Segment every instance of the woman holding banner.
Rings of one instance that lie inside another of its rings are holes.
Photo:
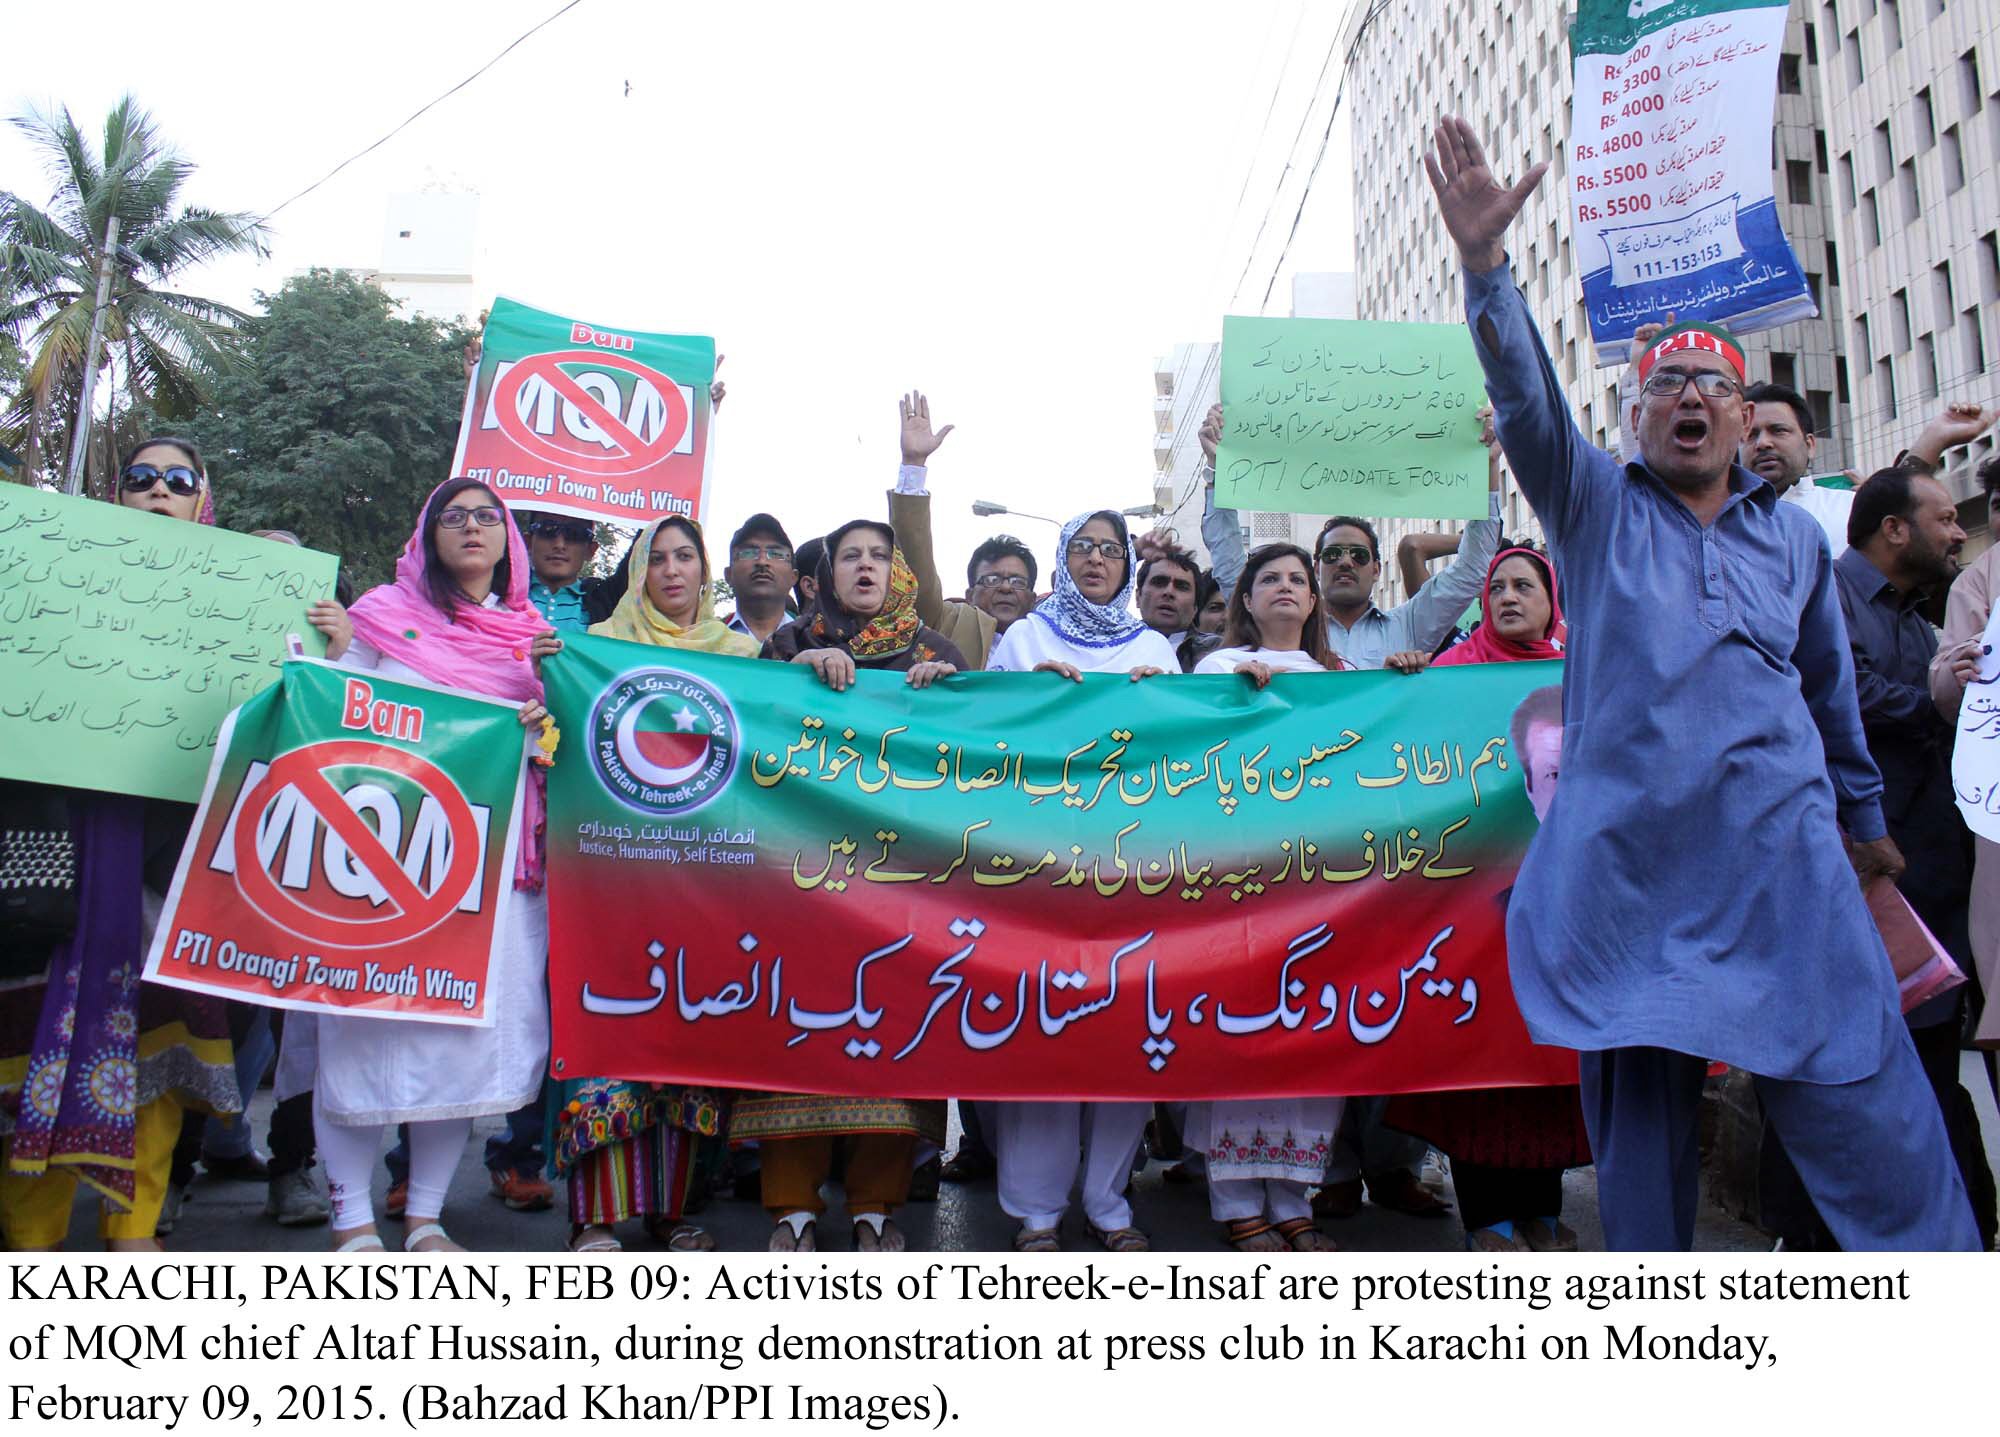
[[[339,1252],[379,1248],[368,1185],[386,1124],[410,1124],[407,1251],[458,1250],[436,1221],[476,1115],[511,1113],[536,1096],[548,1060],[549,1030],[546,992],[547,921],[542,882],[543,801],[539,770],[531,770],[524,796],[514,883],[507,891],[507,936],[488,973],[495,1021],[476,1027],[347,1015],[319,1015],[315,1132],[334,1204],[332,1241]],[[523,726],[538,724],[546,717],[536,663],[561,645],[528,598],[529,560],[521,533],[500,499],[475,481],[455,478],[435,490],[396,565],[395,580],[365,593],[350,610],[315,622],[329,636],[328,655],[351,668],[519,703]]]
[[[831,1174],[836,1140],[849,1139],[844,1182],[856,1251],[904,1251],[906,1239],[889,1217],[907,1199],[918,1140],[941,1144],[945,1133],[943,1102],[762,1093],[740,1098],[730,1123],[731,1142],[759,1142],[763,1202],[774,1221],[771,1251],[816,1251],[816,1220],[825,1210],[818,1190]],[[920,623],[915,606],[917,583],[888,524],[856,519],[827,536],[815,566],[815,600],[807,611],[772,635],[762,656],[807,665],[836,692],[853,685],[858,668],[904,673],[910,687],[922,689],[964,667],[963,654],[944,636]]]
[[[1468,1249],[1482,1251],[1574,1251],[1577,1235],[1560,1221],[1563,1171],[1592,1162],[1578,1087],[1560,1087],[1508,1088],[1400,1095],[1390,1101],[1384,1120],[1427,1140],[1448,1156]],[[1530,548],[1503,548],[1490,565],[1483,597],[1483,620],[1468,638],[1433,661],[1434,666],[1562,658],[1563,619],[1554,574],[1546,557]],[[1532,750],[1516,754],[1517,763],[1532,785],[1541,766]],[[1553,788],[1530,788],[1538,816],[1553,796]]]
[[[79,1182],[101,1194],[99,1231],[112,1250],[153,1251],[183,1111],[240,1112],[225,1005],[220,1000],[138,980],[150,934],[192,818],[192,806],[115,794],[12,784],[3,801],[38,805],[53,830],[65,811],[76,867],[75,928],[28,971],[9,965],[0,1006],[0,1128],[6,1132],[5,1171],[0,1176],[0,1230],[13,1250],[50,1250],[62,1245]],[[117,503],[182,522],[214,524],[213,502],[199,453],[189,441],[157,437],[140,444],[119,467]],[[18,935],[0,932],[0,945],[19,956]]]
[[[719,1165],[728,1095],[707,1088],[659,1085],[606,1078],[564,1080],[552,1108],[547,1147],[556,1175],[567,1182],[574,1252],[615,1250],[621,1246],[613,1230],[616,1223],[642,1217],[650,1234],[674,1252],[714,1250],[714,1237],[682,1218],[693,1184]],[[755,659],[759,644],[717,620],[703,534],[692,520],[672,516],[652,523],[627,552],[624,590],[612,614],[589,629],[591,634],[639,643]]]
[[[1189,1105],[1184,1140],[1204,1156],[1212,1218],[1222,1224],[1225,1239],[1242,1251],[1332,1251],[1338,1246],[1318,1229],[1312,1218],[1309,1189],[1321,1181],[1342,1116],[1342,1098],[1215,1099]],[[1222,647],[1200,659],[1195,674],[1243,674],[1260,690],[1277,674],[1321,673],[1346,667],[1330,647],[1311,555],[1297,544],[1281,543],[1260,547],[1250,557],[1229,601]]]
[[[999,1198],[1004,1210],[1023,1224],[1013,1243],[1018,1251],[1059,1251],[1059,1227],[1081,1170],[1083,1203],[1090,1235],[1110,1251],[1145,1251],[1150,1241],[1136,1226],[1125,1193],[1151,1105],[1143,1102],[1006,1102],[995,1103]],[[1054,672],[1079,683],[1083,672],[1127,672],[1133,680],[1180,671],[1178,658],[1166,637],[1144,626],[1132,612],[1134,580],[1129,535],[1122,515],[1106,510],[1075,516],[1061,531],[1051,595],[1003,634],[988,662],[988,671]]]

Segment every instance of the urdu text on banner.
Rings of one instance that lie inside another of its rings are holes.
[[[1574,99],[1568,155],[1573,244],[1599,367],[1627,363],[1634,330],[1648,323],[1708,321],[1750,334],[1819,312],[1780,222],[1774,190],[1771,141],[1777,69],[1789,6],[1782,0],[1581,0],[1570,36],[1574,62]]]
[[[1513,731],[1545,713],[1555,723],[1559,663],[1521,663],[1436,670],[1416,682],[1394,672],[1286,676],[1259,694],[1245,678],[964,674],[914,692],[896,675],[867,672],[838,694],[803,667],[576,637],[543,666],[549,704],[563,734],[547,790],[552,1070],[557,1077],[614,1076],[853,1096],[1155,1099],[1372,1093],[1575,1081],[1575,1054],[1532,1045],[1513,1001],[1505,953],[1505,907],[1536,820]]]

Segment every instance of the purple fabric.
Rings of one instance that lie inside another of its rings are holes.
[[[8,1171],[33,1176],[53,1164],[68,1166],[95,1188],[131,1203],[134,1192],[134,1140],[138,1082],[141,903],[144,836],[144,800],[108,794],[77,795],[71,806],[82,856],[78,931],[54,952],[33,1041],[8,1152]]]

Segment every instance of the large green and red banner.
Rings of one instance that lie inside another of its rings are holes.
[[[549,783],[548,846],[554,1072],[858,1095],[1152,1099],[1369,1093],[1575,1081],[1574,1054],[1531,1045],[1510,993],[1504,942],[1505,905],[1535,824],[1519,750],[1554,752],[1532,729],[1561,665],[1522,663],[1396,673],[1279,676],[1261,694],[1244,678],[963,674],[916,692],[899,675],[863,672],[854,688],[835,694],[805,666],[732,659],[582,637],[543,665],[549,700],[564,736]]]
[[[505,940],[505,889],[513,884],[525,744],[514,706],[423,685],[383,679],[314,661],[292,661],[277,684],[243,704],[224,723],[202,801],[147,956],[147,980],[270,1006],[482,1026],[493,1022],[486,981],[491,953]]]
[[[485,321],[479,362],[468,390],[452,473],[481,480],[509,505],[635,525],[672,515],[699,518],[703,507],[712,418],[710,391],[715,371],[715,345],[710,337],[645,333],[625,328],[604,328],[500,298]]]

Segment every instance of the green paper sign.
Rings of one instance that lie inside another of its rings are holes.
[[[1220,507],[1300,513],[1439,518],[1484,518],[1488,512],[1488,460],[1476,412],[1485,402],[1483,382],[1470,335],[1462,325],[1229,316],[1224,321],[1221,392],[1225,423],[1217,458],[1215,503]]]
[[[291,635],[310,656],[324,653],[324,640],[305,620],[310,603],[332,595],[338,562],[332,555],[93,500],[0,483],[0,777],[189,802],[199,799],[222,723],[232,710],[277,679]]]

